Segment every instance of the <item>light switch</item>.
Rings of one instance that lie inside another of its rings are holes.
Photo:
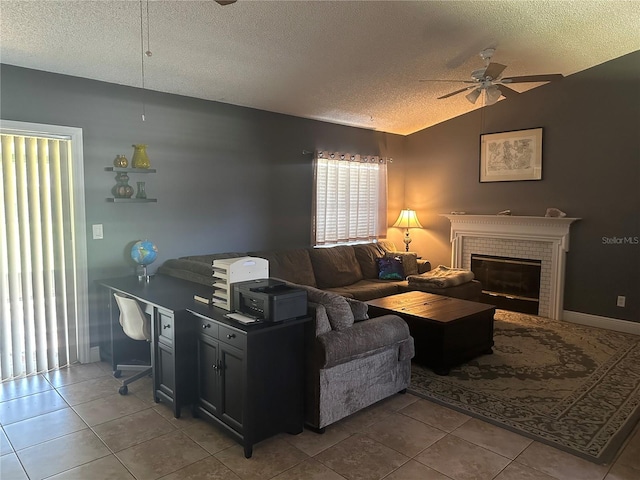
[[[104,238],[103,233],[103,225],[101,224],[94,224],[93,226],[92,224],[93,238],[95,240]]]

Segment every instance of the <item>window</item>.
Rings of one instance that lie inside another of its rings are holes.
[[[315,159],[314,230],[315,245],[328,245],[375,240],[386,236],[387,221],[386,217],[387,161],[381,157],[340,154],[333,154],[319,151]]]

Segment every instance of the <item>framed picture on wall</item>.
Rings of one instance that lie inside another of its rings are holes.
[[[481,135],[480,148],[480,182],[520,181],[525,180],[542,180],[542,128],[514,131]]]

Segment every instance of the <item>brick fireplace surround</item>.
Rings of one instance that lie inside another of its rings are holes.
[[[569,250],[569,235],[570,225],[579,218],[566,218],[526,216],[478,215],[455,215],[443,214],[451,221],[452,267],[471,269],[471,254],[480,254],[537,260],[541,261],[540,301],[538,314],[545,317],[562,320],[566,255]]]

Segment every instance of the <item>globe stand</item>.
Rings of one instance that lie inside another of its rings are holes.
[[[137,277],[138,275],[138,280],[141,281],[149,282],[150,278],[147,271],[147,266],[145,265],[138,265],[136,269]]]

